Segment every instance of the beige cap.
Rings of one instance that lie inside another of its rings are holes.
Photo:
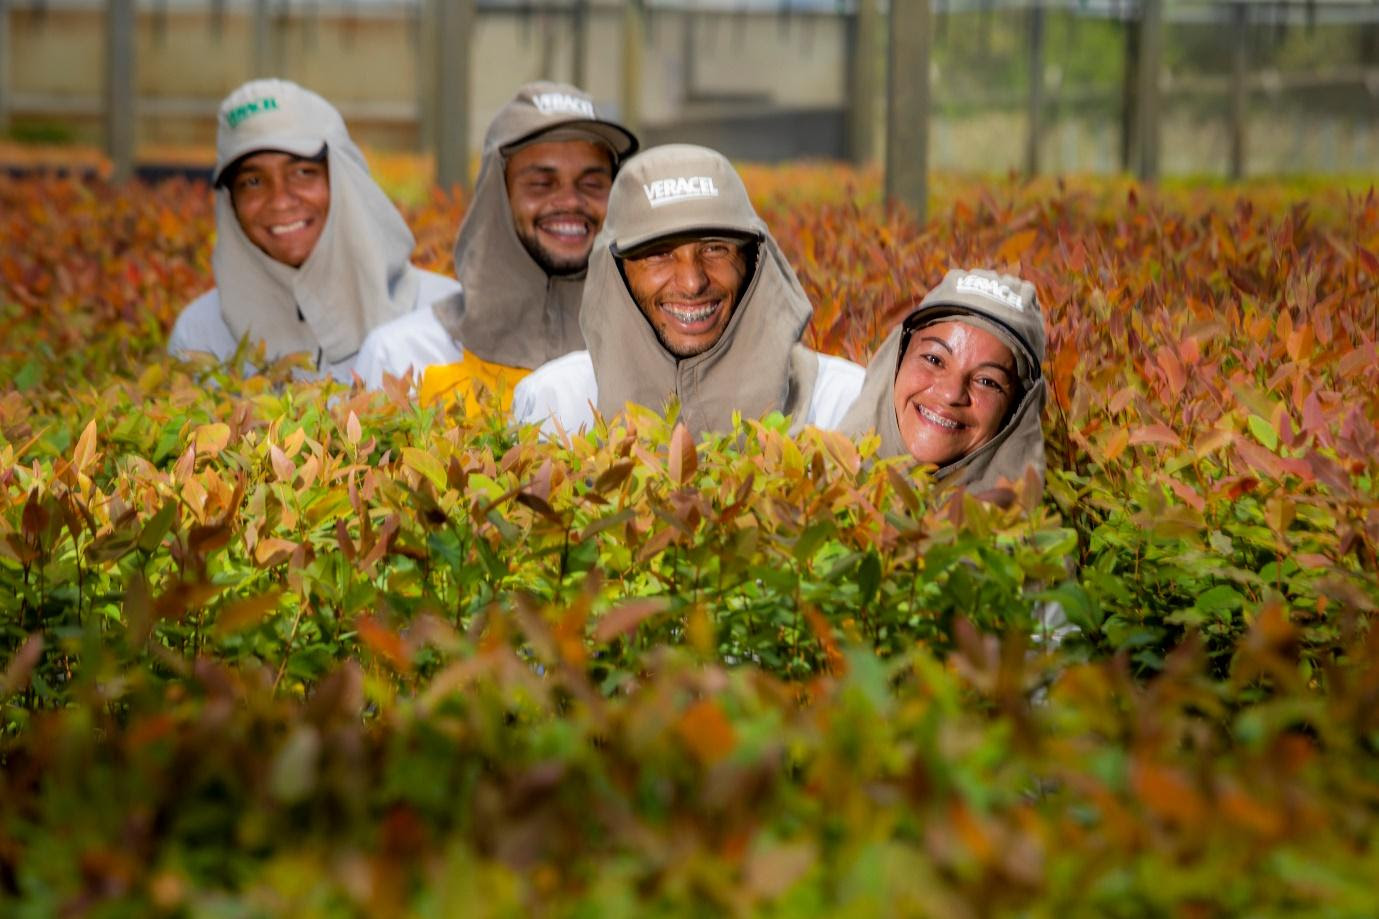
[[[940,284],[931,290],[905,321],[899,354],[904,355],[910,334],[916,329],[947,318],[966,320],[997,335],[1011,348],[1022,380],[1030,381],[1040,373],[1038,369],[1045,356],[1045,336],[1042,316],[1034,286],[1029,281],[983,269],[951,269]]]
[[[739,175],[725,156],[708,148],[684,144],[670,144],[649,149],[629,160],[618,174],[610,194],[604,232],[611,241],[613,255],[621,257],[646,244],[670,236],[719,233],[763,240],[766,227],[755,212]]]
[[[498,112],[490,126],[485,139],[485,156],[495,148],[505,155],[528,144],[552,140],[586,139],[608,146],[617,163],[637,150],[638,142],[634,135],[620,125],[599,116],[592,99],[586,92],[572,85],[547,81],[537,81],[523,85],[511,101]]]
[[[218,115],[217,160],[212,178],[213,184],[219,184],[227,168],[246,154],[267,150],[280,151],[303,157],[314,157],[320,155],[331,137],[348,137],[342,116],[332,105],[319,95],[289,81],[269,78],[251,81],[234,90],[221,104]]]

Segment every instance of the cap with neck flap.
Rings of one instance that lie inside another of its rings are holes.
[[[531,257],[515,231],[505,178],[506,158],[520,147],[543,141],[585,140],[604,145],[612,154],[614,170],[639,147],[636,137],[616,123],[600,117],[589,94],[569,84],[541,81],[525,84],[495,116],[485,135],[483,158],[472,201],[454,247],[455,271],[464,290],[435,305],[436,317],[462,348],[487,361],[512,367],[531,368],[585,346],[577,320],[585,272],[551,276]]]
[[[270,78],[251,81],[242,85],[224,99],[218,112],[217,133],[217,158],[212,180],[216,186],[228,178],[226,170],[244,156],[258,151],[273,150],[308,158],[320,155],[328,142],[348,139],[348,131],[338,110],[319,95],[290,81]]]

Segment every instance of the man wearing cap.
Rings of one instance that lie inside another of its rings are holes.
[[[455,245],[455,266],[463,290],[428,309],[376,330],[364,345],[359,373],[369,387],[380,386],[385,372],[397,377],[412,371],[419,379],[418,394],[422,401],[458,396],[470,412],[478,411],[477,392],[483,388],[495,393],[506,410],[514,385],[532,369],[553,358],[584,347],[578,316],[589,252],[604,219],[609,191],[619,163],[637,149],[637,139],[622,127],[599,116],[588,94],[573,86],[545,81],[526,84],[496,115],[487,132],[476,190]]]
[[[662,412],[673,399],[679,403],[679,417],[694,434],[730,429],[734,411],[750,419],[776,410],[792,415],[796,426],[834,427],[861,388],[863,369],[849,361],[816,353],[799,342],[813,309],[784,255],[751,204],[740,177],[722,154],[689,144],[652,148],[628,161],[613,184],[605,227],[591,253],[580,321],[588,348],[548,363],[518,384],[512,409],[517,421],[572,431],[592,425],[594,408],[608,418],[633,402]]]
[[[269,361],[298,351],[307,354],[313,369],[304,374],[350,381],[361,344],[372,328],[445,296],[459,287],[453,280],[416,268],[409,262],[415,240],[401,215],[372,178],[338,111],[320,96],[286,80],[262,79],[243,84],[220,104],[214,187],[217,236],[212,261],[217,286],[188,305],[177,318],[167,348],[176,357],[204,351],[224,361],[234,355],[241,340],[263,344]]]

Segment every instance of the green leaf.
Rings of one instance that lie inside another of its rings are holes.
[[[1271,451],[1277,452],[1278,442],[1278,435],[1273,425],[1263,418],[1255,414],[1251,414],[1246,421],[1251,433],[1261,444]]]

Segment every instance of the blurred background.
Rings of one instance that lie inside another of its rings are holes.
[[[648,145],[675,139],[709,144],[738,159],[769,161],[814,157],[869,163],[885,160],[888,113],[924,123],[905,143],[925,146],[928,168],[978,173],[1131,173],[1234,177],[1286,174],[1372,174],[1379,159],[1379,0],[1209,2],[1205,0],[679,0],[213,0],[0,0],[0,162],[18,163],[25,148],[85,144],[105,151],[120,169],[196,171],[210,165],[218,102],[231,88],[256,75],[286,76],[319,92],[340,107],[357,139],[375,150],[446,154],[446,144],[475,154],[488,121],[519,83],[540,77],[574,82],[588,89],[605,112],[636,127]],[[927,71],[927,95],[887,106],[888,85],[905,96]]]

